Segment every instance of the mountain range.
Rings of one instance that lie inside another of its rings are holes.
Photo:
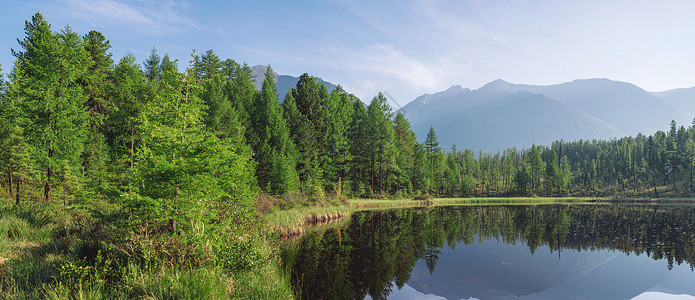
[[[640,134],[650,135],[659,130],[667,130],[672,119],[679,125],[690,126],[695,116],[695,87],[677,89],[660,92],[648,92],[634,84],[601,78],[592,78],[552,85],[538,85],[516,84],[499,79],[491,82],[478,89],[474,90],[455,85],[443,91],[418,97],[399,110],[409,121],[418,138],[422,143],[431,125],[435,129],[441,148],[448,149],[455,144],[460,150],[465,148],[490,152],[502,151],[510,147],[527,148],[533,144],[548,145],[557,140],[569,141],[618,138]],[[275,73],[278,100],[282,102],[287,92],[297,85],[299,77]],[[267,67],[258,64],[251,69],[255,87],[260,91]],[[333,83],[317,78],[330,92],[337,86]]]
[[[447,148],[454,144],[459,148],[496,152],[512,147],[529,147],[533,144],[548,145],[554,141],[563,139],[567,141],[616,138],[641,133],[649,136],[658,130],[667,130],[671,120],[676,120],[678,124],[688,126],[695,115],[695,88],[681,89],[656,93],[650,93],[632,84],[606,79],[584,79],[560,84],[546,86],[515,84],[500,80],[495,80],[476,90],[465,89],[459,86],[453,86],[442,92],[422,95],[400,109],[421,141],[431,126],[435,129],[441,147]]]
[[[290,89],[296,87],[297,82],[299,81],[299,77],[296,77],[288,75],[281,75],[274,71],[276,83],[276,88],[279,102],[282,103],[286,95]],[[267,70],[267,66],[257,65],[252,67],[252,75],[254,79],[254,85],[258,91],[261,89],[265,76]],[[326,81],[320,78],[315,78],[326,87],[330,93],[335,87],[336,89],[336,85]]]

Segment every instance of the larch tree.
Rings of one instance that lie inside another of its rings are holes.
[[[268,66],[260,93],[256,97],[254,104],[254,114],[252,118],[254,125],[254,130],[258,140],[254,148],[254,156],[258,162],[257,175],[259,186],[268,193],[281,195],[297,189],[296,160],[297,155],[295,146],[290,137],[289,130],[280,110],[275,83],[275,74],[270,66]]]
[[[61,160],[67,159],[71,165],[80,165],[80,156],[83,151],[85,137],[88,124],[88,115],[85,109],[87,98],[78,80],[84,77],[93,63],[83,45],[83,40],[68,27],[58,33],[54,33],[41,14],[38,13],[25,23],[25,39],[18,41],[23,50],[18,52],[13,51],[22,73],[22,79],[15,81],[21,101],[21,109],[26,117],[25,133],[28,138],[28,143],[36,149],[36,161],[44,171],[44,200],[50,202],[55,170]]]
[[[394,124],[397,159],[397,172],[398,182],[397,187],[407,193],[411,192],[412,186],[411,180],[413,176],[414,160],[414,147],[416,140],[415,134],[412,130],[409,122],[401,112],[398,112],[394,120]]]
[[[349,142],[349,148],[351,160],[349,166],[351,189],[354,194],[359,196],[363,195],[365,183],[369,182],[367,172],[370,160],[368,154],[368,149],[367,145],[369,138],[367,130],[368,126],[366,121],[367,115],[366,109],[362,101],[358,100],[353,103],[353,113],[349,124],[347,133]]]
[[[127,170],[134,167],[136,156],[136,151],[142,138],[140,129],[144,108],[155,96],[154,92],[147,83],[145,75],[139,68],[133,55],[129,52],[117,64],[110,76],[109,96],[112,104],[106,108],[106,117],[104,127],[108,145],[110,145],[113,164],[111,164],[111,180],[116,188],[128,188],[130,180],[127,176]]]
[[[367,108],[366,122],[368,125],[367,134],[370,138],[367,143],[368,147],[370,163],[370,185],[373,192],[377,191],[380,193],[386,192],[389,186],[388,179],[391,172],[395,166],[395,136],[391,110],[386,98],[381,92],[375,97],[374,97]]]
[[[108,98],[108,92],[110,75],[113,63],[110,51],[111,46],[109,41],[99,31],[91,31],[83,37],[84,43],[84,47],[87,52],[92,64],[83,78],[80,80],[87,96],[86,109],[89,115],[89,128],[85,144],[85,151],[83,155],[83,163],[88,184],[92,187],[96,187],[102,189],[108,175],[106,167],[109,161],[109,151],[104,133],[105,114],[107,109],[111,104]]]
[[[163,89],[163,93],[145,106],[141,122],[142,141],[139,147],[133,176],[139,180],[132,187],[132,193],[126,196],[126,204],[135,218],[145,223],[168,224],[168,229],[173,232],[187,231],[209,225],[210,229],[226,230],[226,215],[236,212],[250,212],[254,191],[253,164],[250,154],[238,151],[241,147],[224,142],[204,126],[205,105],[199,95],[193,69],[189,68],[185,74],[171,73],[178,83],[172,86],[167,81]],[[210,226],[216,224],[223,226]]]
[[[338,86],[328,95],[327,108],[329,112],[328,125],[328,133],[326,141],[324,160],[325,177],[332,189],[337,192],[342,190],[342,182],[347,179],[351,157],[349,149],[349,143],[348,132],[353,112],[353,101],[359,101],[344,91],[341,86]]]
[[[297,172],[300,179],[300,183],[304,183],[313,184],[318,169],[317,162],[317,142],[315,129],[309,119],[300,112],[298,105],[292,93],[287,93],[282,104],[283,114],[289,128],[292,139],[297,149]]]

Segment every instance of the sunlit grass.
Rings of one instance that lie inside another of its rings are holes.
[[[325,207],[313,206],[294,208],[287,210],[276,210],[267,215],[266,217],[271,227],[280,228],[300,227],[305,225],[306,218],[310,216],[324,216],[339,213],[343,215],[348,215],[354,209],[349,205],[338,205],[336,206],[329,206]]]

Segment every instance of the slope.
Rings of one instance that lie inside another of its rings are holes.
[[[442,147],[449,147],[454,143],[460,148],[470,148],[475,150],[492,151],[503,150],[510,147],[528,147],[534,144],[547,144],[560,139],[569,140],[607,138],[624,135],[619,130],[600,120],[560,102],[542,95],[525,92],[508,93],[479,90],[470,92],[462,91],[457,98],[452,95],[438,99],[437,94],[429,96],[429,102],[418,107],[416,103],[403,109],[404,113],[409,119],[416,134],[421,138],[425,136],[430,125],[434,127]]]

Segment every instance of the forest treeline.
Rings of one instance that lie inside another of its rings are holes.
[[[104,197],[121,200],[134,209],[151,205],[162,206],[161,217],[175,215],[196,201],[224,199],[250,207],[257,193],[284,196],[289,193],[319,199],[328,195],[379,198],[428,194],[451,197],[499,195],[655,195],[668,186],[671,194],[689,194],[693,189],[692,170],[695,163],[695,130],[672,123],[669,131],[605,141],[556,142],[551,145],[489,153],[440,148],[433,127],[421,144],[402,113],[394,113],[383,94],[376,95],[368,105],[339,87],[330,92],[310,75],[304,73],[279,105],[272,68],[268,68],[260,92],[254,88],[250,67],[230,59],[221,59],[211,50],[193,56],[185,73],[179,73],[179,61],[158,54],[155,48],[141,66],[131,53],[114,63],[107,38],[95,30],[81,37],[69,27],[55,33],[39,13],[25,24],[25,37],[19,40],[19,50],[11,50],[16,59],[2,87],[0,158],[3,166],[2,186],[20,203],[22,197],[67,202],[78,197]]]

